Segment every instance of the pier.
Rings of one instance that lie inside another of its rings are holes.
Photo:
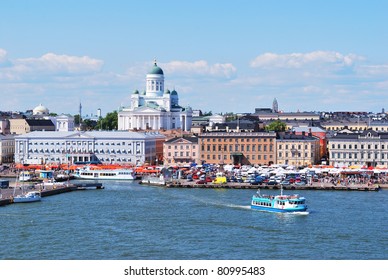
[[[78,183],[74,184],[60,183],[56,183],[54,184],[33,184],[28,186],[24,186],[25,190],[28,191],[33,190],[37,190],[41,192],[41,198],[59,194],[68,192],[84,190],[93,189],[105,189],[101,183]],[[13,186],[12,188],[2,189],[1,188],[0,206],[8,205],[13,203],[13,195],[17,195],[22,193],[22,190],[18,186],[16,190]]]
[[[371,185],[363,184],[335,185],[328,183],[312,183],[314,184],[298,185],[284,185],[282,190],[327,190],[350,191],[378,191],[383,188],[388,188],[387,184],[383,186],[377,184]],[[260,185],[254,185],[247,183],[231,183],[217,184],[213,183],[201,184],[197,184],[194,182],[189,182],[182,180],[177,181],[167,182],[166,183],[165,187],[174,188],[209,188],[240,189],[281,189],[281,185],[268,185],[264,184]]]

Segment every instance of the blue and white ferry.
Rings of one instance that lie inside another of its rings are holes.
[[[288,195],[283,195],[283,191],[281,191],[281,194],[273,196],[271,195],[264,195],[260,194],[260,190],[258,190],[256,194],[252,196],[251,209],[261,210],[262,211],[283,213],[296,212],[306,212],[307,210],[306,200],[304,197],[300,197],[298,194]]]

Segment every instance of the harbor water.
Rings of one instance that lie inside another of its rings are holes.
[[[240,259],[265,260],[331,260],[335,259],[348,260],[375,260],[388,258],[388,217],[387,212],[388,190],[374,192],[342,191],[315,191],[301,190],[296,192],[307,199],[309,214],[278,214],[250,210],[250,200],[256,190],[234,189],[199,189],[165,188],[140,185],[136,182],[102,181],[105,189],[77,191],[43,198],[41,202],[26,204],[16,204],[0,207],[0,259],[17,260],[152,260],[165,259],[169,260]],[[261,190],[262,193],[277,194],[280,190]],[[287,195],[295,192],[287,191]]]

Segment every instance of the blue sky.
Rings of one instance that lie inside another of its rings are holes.
[[[204,111],[246,113],[260,107],[271,107],[273,99],[277,98],[280,111],[364,111],[379,112],[388,105],[388,9],[388,1],[297,1],[261,1],[257,0],[223,1],[126,1],[112,0],[108,1],[70,0],[62,1],[2,0],[0,12],[0,92],[2,99],[0,110],[25,111],[43,103],[51,112],[77,114],[79,101],[83,106],[83,114],[95,113],[101,107],[103,115],[129,103],[130,94],[137,89],[141,92],[145,87],[145,77],[155,58],[165,74],[165,84],[179,93],[180,104]]]

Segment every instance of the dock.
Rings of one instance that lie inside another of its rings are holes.
[[[303,185],[284,185],[282,190],[327,190],[350,191],[378,191],[383,188],[387,188],[388,186],[382,186],[377,184],[369,185],[365,184],[335,185],[328,183],[315,183],[310,185],[309,184]],[[207,188],[240,189],[281,189],[281,185],[268,185],[264,184],[260,185],[254,185],[247,183],[231,183],[217,184],[213,183],[201,184],[197,184],[194,182],[188,182],[181,180],[177,181],[167,182],[166,183],[165,187],[172,188]]]
[[[74,184],[60,183],[57,183],[48,185],[38,184],[33,184],[25,187],[27,191],[33,190],[37,190],[41,192],[41,198],[46,197],[63,193],[82,190],[97,189],[104,189],[104,186],[100,183],[78,183]],[[19,188],[15,189],[13,188],[8,188],[6,189],[1,189],[0,206],[8,205],[13,203],[13,195],[18,195],[23,191]]]

